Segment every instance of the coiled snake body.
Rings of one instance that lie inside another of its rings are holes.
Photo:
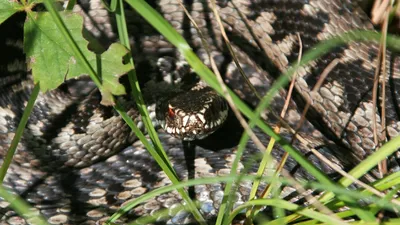
[[[84,90],[84,95],[73,92],[88,86],[84,80],[71,82],[55,91],[40,96],[6,178],[4,184],[25,199],[53,224],[91,224],[97,221],[103,221],[125,203],[153,189],[170,184],[168,179],[120,117],[110,108],[98,105],[99,97],[96,93]],[[352,42],[343,47],[339,47],[299,71],[295,87],[295,101],[291,102],[285,120],[294,128],[298,122],[301,114],[297,107],[309,99],[312,103],[312,108],[299,134],[312,143],[320,152],[342,168],[349,169],[374,151],[376,145],[373,140],[373,115],[372,92],[374,73],[377,62],[377,44]],[[221,3],[217,6],[226,30],[241,66],[259,92],[264,94],[281,72],[297,59],[299,52],[299,37],[305,52],[323,39],[354,29],[374,29],[360,6],[363,1],[293,0],[282,1],[268,0],[261,1],[236,0]],[[210,46],[211,52],[227,84],[251,105],[255,106],[258,101],[240,76],[237,68],[223,41],[210,4],[203,1],[192,1],[185,4]],[[227,121],[218,131],[206,138],[196,142],[196,154],[194,158],[194,177],[204,177],[228,174],[242,130],[233,116],[229,115]],[[0,105],[0,156],[5,155],[33,85],[22,78],[25,72],[12,60],[8,60],[10,66],[2,69]],[[137,53],[138,74],[160,74],[157,62],[160,58],[168,59],[173,68],[164,72],[173,72],[180,58],[175,49],[135,14],[131,19],[131,28],[142,32],[133,32],[133,51]],[[393,139],[400,132],[399,109],[400,96],[396,90],[399,84],[399,56],[387,51],[386,122],[386,135],[380,139]],[[200,58],[208,65],[209,60],[197,31],[190,22],[177,2],[172,0],[161,0],[153,4],[176,29],[186,38]],[[194,190],[205,218],[212,220],[216,216],[223,194],[223,184],[197,185]],[[168,193],[156,197],[130,211],[120,222],[123,223],[139,216],[153,213],[162,208],[173,208],[182,201],[177,193]],[[179,176],[183,179],[187,178],[187,166],[181,141],[166,134],[160,129],[160,138]],[[92,20],[99,23],[91,31],[97,36],[106,40],[114,39],[105,11],[94,1],[83,6],[90,8]],[[25,224],[25,220],[9,208],[7,202],[0,202],[2,224]],[[270,125],[277,122],[270,112],[279,113],[286,93],[283,89],[275,98],[269,110],[262,115]],[[325,67],[335,59],[339,60],[317,93],[310,92]],[[313,178],[290,157],[285,167],[297,178]],[[251,187],[249,183],[242,183],[236,195],[236,206],[246,201]],[[334,176],[334,170],[309,153],[308,159],[326,174]],[[242,163],[259,152],[253,142],[249,142]],[[181,224],[190,221],[190,217],[183,213],[170,219],[169,223]],[[138,120],[138,113],[130,102],[125,104],[131,108],[129,115]],[[396,155],[388,159],[390,169],[397,169]],[[295,142],[294,146],[304,153],[310,152],[304,144]],[[284,151],[278,145],[272,154],[276,158],[280,158]],[[265,145],[269,139],[255,128],[256,134]],[[155,98],[153,92],[146,88],[149,102]],[[282,129],[282,136],[288,138],[292,137],[286,129]],[[383,129],[378,122],[378,133]]]

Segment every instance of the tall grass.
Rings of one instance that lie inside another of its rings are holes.
[[[252,214],[250,221],[258,219],[261,224],[284,224],[288,223],[297,224],[338,224],[350,219],[353,224],[365,222],[365,224],[380,224],[376,220],[378,212],[382,210],[399,211],[400,207],[397,201],[394,197],[400,182],[400,172],[394,173],[369,185],[382,193],[387,193],[382,196],[363,188],[352,190],[347,189],[353,182],[350,178],[344,177],[337,182],[333,181],[311,163],[296,149],[292,146],[260,118],[260,114],[269,107],[273,98],[281,88],[284,88],[297,69],[316,59],[336,47],[352,41],[379,41],[381,34],[371,31],[353,31],[330,39],[319,44],[304,54],[299,64],[295,64],[278,78],[267,94],[262,98],[258,107],[254,110],[250,109],[233,91],[227,90],[235,105],[245,117],[249,119],[250,126],[259,128],[267,135],[275,139],[278,144],[286,151],[309,173],[315,177],[315,181],[299,181],[295,183],[282,177],[263,177],[246,174],[237,174],[235,166],[230,175],[184,181],[179,180],[173,168],[153,126],[139,87],[137,75],[134,70],[128,74],[133,96],[136,102],[152,143],[147,140],[145,136],[127,114],[125,109],[116,101],[115,109],[135,133],[160,167],[172,181],[172,185],[162,187],[147,193],[127,204],[110,217],[107,222],[111,224],[131,209],[144,202],[163,193],[177,190],[186,203],[177,209],[174,213],[184,210],[191,213],[198,223],[207,224],[199,209],[198,203],[191,199],[184,188],[201,184],[226,183],[234,187],[239,181],[252,181],[277,182],[291,186],[299,184],[305,189],[309,188],[324,191],[326,193],[318,200],[335,213],[331,215],[325,214],[312,206],[306,207],[283,200],[276,196],[272,196],[268,199],[256,199],[247,201],[236,209],[232,208],[234,201],[229,190],[225,190],[225,196],[223,202],[223,213],[218,213],[217,223],[230,224],[236,215],[243,213],[247,209],[255,206],[262,207],[272,207],[286,210],[286,215],[281,215],[277,218],[266,218],[259,214]],[[223,96],[223,91],[212,71],[202,63],[182,36],[155,10],[142,0],[126,0],[125,2],[135,10],[179,50],[196,73],[206,82],[219,93]],[[88,73],[98,87],[102,89],[102,83],[95,70],[81,52],[62,20],[51,0],[44,0],[45,5],[64,37],[67,45],[73,50],[78,62],[86,68]],[[387,143],[348,173],[352,177],[358,179],[375,167],[381,161],[395,152],[400,145],[400,136]],[[116,0],[111,2],[110,10],[115,13],[119,38],[122,44],[129,48],[129,39],[122,0]],[[46,224],[42,217],[33,217],[29,213],[29,206],[20,198],[9,195],[8,191],[1,187],[0,196],[6,200],[15,203],[10,205],[17,212],[29,219],[34,224]],[[16,147],[14,143],[9,151],[9,155],[5,159],[0,171],[1,183],[4,178]],[[162,210],[155,215],[145,217],[132,222],[132,224],[153,222],[158,216],[169,217],[170,212]],[[400,46],[400,38],[387,34],[387,46],[392,49],[399,50]],[[21,134],[33,105],[29,103],[16,133]],[[249,136],[245,133],[242,138],[236,156],[236,165],[241,157]],[[384,224],[395,224],[400,221],[394,219],[390,219]],[[33,93],[30,102],[34,102],[37,96],[37,92]],[[13,141],[17,144],[21,135],[16,135]],[[68,9],[72,8],[74,1],[69,1]],[[360,199],[366,200],[369,204],[360,204]],[[339,212],[337,210],[344,207],[348,208]],[[134,66],[134,61],[130,57],[130,63]]]

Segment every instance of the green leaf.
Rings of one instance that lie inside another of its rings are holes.
[[[23,9],[24,8],[18,1],[8,0],[0,0],[0,24],[1,24],[15,13]]]
[[[67,79],[73,78],[87,73],[86,68],[75,58],[75,54],[71,47],[67,44],[64,37],[49,13],[45,12],[36,13],[30,12],[24,27],[24,49],[27,55],[28,67],[31,68],[35,83],[40,82],[41,91],[43,92],[57,88],[61,84]],[[83,19],[80,15],[67,12],[59,12],[61,17],[79,48],[93,68],[98,68],[97,75],[101,74],[102,82],[100,89],[103,97],[102,104],[107,105],[114,105],[112,95],[120,95],[125,94],[125,88],[118,81],[119,77],[134,68],[129,64],[123,64],[123,57],[128,54],[128,50],[120,44],[114,44],[105,52],[100,57],[96,57],[95,53],[89,51],[87,47],[89,43],[82,35],[83,25]]]
[[[111,95],[121,95],[126,94],[125,89],[123,85],[119,83],[119,78],[125,74],[129,71],[133,69],[132,63],[123,64],[122,58],[130,52],[122,45],[118,43],[113,43],[108,50],[101,55],[101,61],[102,87],[101,91],[102,95],[102,99],[101,104],[106,105],[114,105],[112,100]]]
[[[66,43],[62,35],[59,31],[50,14],[46,12],[35,13],[31,11],[24,26],[24,49],[27,55],[29,68],[31,68],[35,83],[40,81],[41,91],[45,91],[57,88],[65,79],[76,77],[82,74],[86,74],[86,70],[79,64],[75,58],[72,49]],[[87,47],[88,41],[84,39],[82,35],[83,23],[83,18],[77,14],[67,13],[60,13],[70,32],[80,48],[83,54],[91,61],[95,61],[96,57],[94,53],[89,51]]]

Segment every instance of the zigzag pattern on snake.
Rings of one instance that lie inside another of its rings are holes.
[[[46,217],[50,224],[92,224],[106,219],[125,203],[153,189],[170,184],[169,180],[120,117],[110,108],[99,105],[100,95],[92,90],[92,85],[83,79],[68,82],[57,90],[40,96],[8,173],[4,184],[22,197]],[[344,169],[350,169],[375,150],[372,126],[373,117],[372,90],[374,73],[377,57],[378,45],[353,42],[343,47],[339,47],[299,71],[295,87],[295,101],[291,102],[285,119],[293,128],[299,122],[301,107],[307,99],[312,101],[312,108],[299,134],[308,140],[325,156]],[[299,50],[298,33],[301,38],[304,52],[323,39],[354,29],[374,29],[362,8],[363,1],[287,0],[283,1],[269,0],[233,0],[220,3],[218,7],[226,30],[242,67],[259,93],[264,94],[281,72],[286,70],[290,63],[297,60]],[[17,38],[9,34],[2,43],[7,49],[12,49],[16,55],[2,55],[0,90],[0,157],[5,155],[33,85],[27,77],[22,50],[13,44]],[[180,55],[168,42],[135,13],[128,12],[132,38],[132,46],[138,73],[149,104],[158,99],[147,85],[152,77],[163,79],[163,75],[175,72],[180,65]],[[195,141],[196,148],[193,168],[188,168],[196,178],[228,174],[242,130],[233,115],[229,114],[227,121],[218,131],[203,140]],[[208,2],[192,0],[184,3],[204,34],[211,48],[211,52],[227,84],[250,105],[254,106],[259,102],[242,79],[224,43]],[[386,119],[386,136],[379,138],[388,140],[397,136],[400,130],[399,113],[400,96],[397,91],[400,73],[399,57],[388,50],[387,56]],[[196,30],[190,22],[177,2],[173,0],[161,0],[151,3],[187,40],[205,64],[209,66],[209,60]],[[97,0],[82,4],[83,10],[77,6],[75,10],[86,15],[86,27],[106,45],[115,39],[112,22]],[[203,216],[211,221],[215,218],[223,195],[223,184],[199,185],[194,188],[195,197],[200,203]],[[140,216],[150,214],[163,208],[173,208],[182,201],[176,192],[158,196],[132,210],[118,222],[122,224]],[[183,179],[189,177],[182,142],[159,129],[159,136],[179,176]],[[3,200],[0,204],[1,224],[26,224],[25,220],[9,208]],[[304,144],[297,142],[293,145],[306,155],[310,161],[325,173],[335,178],[335,171],[312,154]],[[273,126],[277,121],[270,112],[280,113],[286,94],[284,89],[275,98],[270,110],[263,113],[263,119]],[[310,94],[312,88],[327,65],[336,58],[340,62],[331,72],[318,93]],[[310,175],[290,158],[284,167],[297,178],[313,179]],[[242,183],[236,195],[236,207],[248,199],[251,183]],[[259,152],[254,143],[249,141],[241,166]],[[171,224],[183,224],[193,220],[187,213],[182,213],[167,221]],[[126,106],[133,106],[128,114],[138,122],[138,113],[133,103],[126,102]],[[397,170],[397,153],[388,160],[390,169]],[[266,146],[270,139],[256,128],[255,133]],[[280,146],[276,146],[272,154],[277,160],[284,154]],[[161,59],[170,64],[170,69],[161,68],[157,63]],[[6,30],[16,26],[7,21],[0,29]],[[288,189],[281,197],[295,196],[294,190]],[[282,128],[282,136],[290,140],[290,132]],[[74,93],[86,86],[81,94]],[[255,166],[250,168],[250,172],[257,171]],[[378,131],[382,130],[378,122]]]

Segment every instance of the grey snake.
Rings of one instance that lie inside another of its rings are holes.
[[[99,221],[104,221],[123,205],[151,190],[171,183],[122,119],[111,108],[99,105],[100,95],[92,90],[93,85],[85,79],[68,82],[55,91],[40,95],[21,142],[5,180],[4,185],[22,197],[43,215],[50,224],[94,224]],[[299,133],[325,156],[346,170],[351,169],[375,150],[372,125],[373,117],[372,91],[378,48],[377,44],[352,42],[345,46],[339,47],[298,71],[293,100],[284,119],[293,127],[298,123],[302,108],[308,99],[313,103],[306,120]],[[299,53],[298,33],[305,52],[324,39],[354,29],[374,29],[362,7],[366,1],[312,0],[236,0],[219,2],[218,6],[225,28],[241,66],[259,93],[265,94],[278,76],[288,69],[289,64],[296,61]],[[227,122],[211,122],[208,126],[214,133],[207,137],[195,129],[184,127],[194,121],[205,121],[204,105],[189,115],[176,107],[173,99],[159,107],[167,116],[166,131],[186,140],[202,139],[194,141],[196,149],[191,169],[186,161],[181,140],[170,136],[160,129],[159,136],[180,178],[186,179],[191,172],[193,177],[211,177],[228,173],[241,135],[243,131],[234,117],[226,108],[226,103],[222,102],[216,106],[222,108],[220,118],[226,118]],[[3,36],[2,45],[16,56],[1,54],[0,107],[0,157],[5,155],[33,85],[27,76],[23,53],[12,42],[17,38],[10,34]],[[149,105],[161,97],[151,91],[151,77],[159,77],[164,82],[165,74],[178,73],[181,65],[181,56],[163,37],[134,12],[129,12],[128,21],[132,30],[132,46],[139,76],[143,74],[141,82]],[[211,53],[227,84],[250,105],[255,107],[259,100],[246,85],[224,43],[208,2],[192,0],[184,3],[210,44]],[[387,59],[386,104],[386,135],[380,138],[386,140],[396,137],[400,131],[399,96],[397,88],[400,83],[400,59],[396,53],[388,51],[386,55]],[[199,57],[209,66],[210,62],[196,30],[185,15],[178,3],[172,0],[161,0],[151,3],[187,40]],[[81,2],[82,7],[75,10],[85,15],[88,29],[106,45],[116,38],[107,12],[97,1]],[[196,185],[194,192],[205,218],[212,222],[215,218],[223,195],[224,184]],[[131,210],[118,222],[123,224],[143,215],[148,215],[164,208],[170,209],[181,203],[181,197],[176,192],[161,195]],[[26,224],[25,220],[8,207],[6,202],[0,201],[0,224]],[[286,90],[280,90],[269,110],[263,113],[263,119],[272,125],[279,123],[270,112],[279,114],[286,94]],[[308,147],[295,141],[294,146],[306,155],[312,163],[328,175],[336,177],[335,171],[309,152]],[[314,179],[290,157],[285,167],[295,178]],[[317,93],[311,92],[321,73],[335,59],[339,60]],[[236,195],[235,207],[246,201],[251,187],[251,183],[242,183]],[[247,145],[242,165],[260,152],[251,140]],[[194,222],[188,214],[183,213],[168,220],[169,224],[180,224]],[[389,171],[398,170],[398,153],[388,159]],[[138,113],[133,103],[126,102],[126,107],[131,107],[128,114],[140,124]],[[278,160],[285,152],[277,145],[271,155]],[[270,139],[256,128],[255,133],[266,146]],[[168,119],[173,119],[181,114],[177,127],[168,126]],[[289,131],[282,129],[282,136],[290,140],[291,135]],[[15,25],[5,22],[0,28],[6,30]],[[197,137],[185,137],[186,130]],[[250,166],[250,172],[257,171],[257,166]],[[189,106],[191,96],[182,105]],[[377,130],[380,134],[383,128],[378,124]],[[84,90],[76,95],[75,90]],[[382,119],[377,113],[378,122]]]

